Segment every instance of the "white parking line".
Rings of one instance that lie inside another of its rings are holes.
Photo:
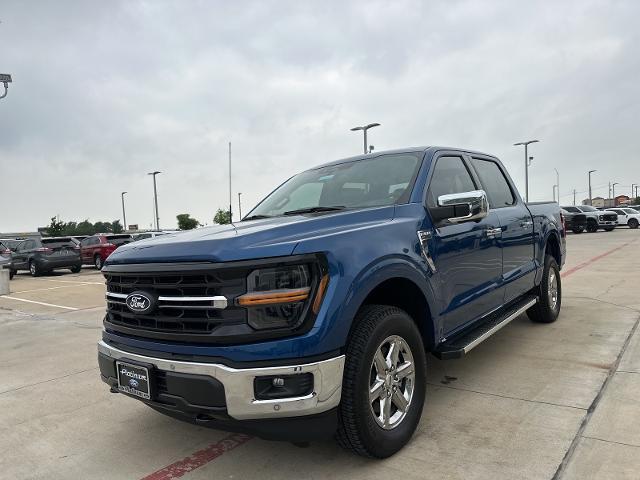
[[[37,280],[53,282],[68,283],[79,285],[105,285],[105,283],[103,282],[89,282],[62,280],[51,279],[46,279],[42,278]]]
[[[36,304],[44,306],[54,307],[74,311],[79,310],[78,308],[59,305],[51,304],[43,302],[36,301],[24,299],[19,298],[5,295],[6,296],[0,296],[0,299],[7,299],[29,303]]]
[[[87,284],[66,285],[53,287],[34,289],[29,290],[17,291],[11,292],[14,294],[25,293],[29,293],[43,291],[47,291],[68,288],[76,288],[74,287],[83,286],[94,285],[96,284],[85,283]],[[103,284],[98,284],[101,285],[105,285]]]

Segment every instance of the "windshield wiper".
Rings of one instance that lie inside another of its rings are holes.
[[[253,220],[261,219],[272,218],[271,216],[267,215],[251,215],[253,216],[246,217],[242,219],[242,221]]]
[[[294,210],[286,211],[282,215],[294,215],[307,213],[326,212],[335,211],[339,211],[347,208],[344,206],[315,206],[317,207],[312,207]]]

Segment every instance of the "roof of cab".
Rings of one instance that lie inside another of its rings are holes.
[[[329,166],[375,158],[382,155],[412,153],[421,153],[425,154],[429,152],[434,152],[442,150],[455,151],[471,154],[483,155],[495,158],[495,156],[481,152],[462,148],[437,146],[421,146],[419,147],[410,147],[374,152],[370,154],[362,154],[329,162],[313,167],[307,170],[313,170]]]

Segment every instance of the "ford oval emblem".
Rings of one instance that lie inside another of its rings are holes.
[[[126,300],[126,304],[129,309],[134,313],[147,313],[152,309],[153,305],[153,301],[151,297],[147,294],[143,292],[133,292],[127,296]]]

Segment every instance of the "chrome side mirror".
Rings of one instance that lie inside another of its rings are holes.
[[[486,192],[483,190],[476,190],[467,192],[443,195],[438,197],[438,207],[448,207],[451,215],[446,217],[449,222],[456,223],[479,220],[487,216],[489,212],[489,206]]]

